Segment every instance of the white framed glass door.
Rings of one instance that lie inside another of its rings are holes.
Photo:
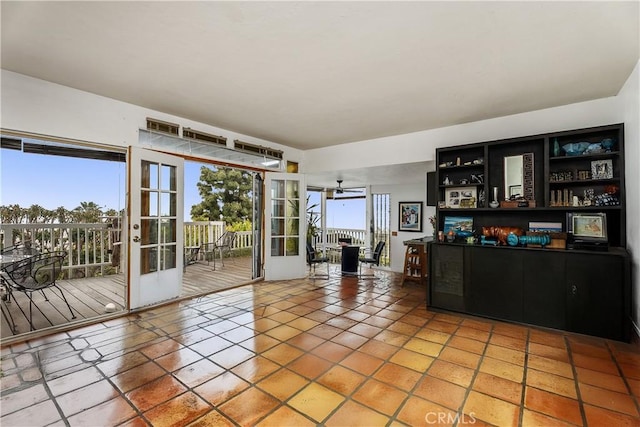
[[[264,272],[265,280],[284,280],[304,277],[306,273],[306,188],[304,175],[299,174],[266,172],[265,177],[265,259]]]
[[[184,160],[178,157],[136,147],[129,147],[129,183],[128,187],[129,215],[128,229],[129,303],[132,309],[154,304],[178,297],[181,291],[183,267],[183,248]]]

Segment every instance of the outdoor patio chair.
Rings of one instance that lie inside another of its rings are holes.
[[[57,289],[69,309],[72,320],[76,317],[63,291],[56,283],[57,279],[62,275],[62,267],[65,256],[54,253],[44,253],[35,255],[25,259],[10,264],[3,267],[5,285],[10,295],[15,291],[24,293],[29,300],[29,322],[31,330],[35,329],[33,323],[32,314],[34,302],[32,292],[42,291],[45,301],[49,301],[44,292],[45,289],[52,288]],[[15,323],[12,325],[15,334]]]
[[[230,253],[234,242],[236,237],[236,232],[232,231],[226,231],[218,238],[216,242],[212,243],[207,243],[202,245],[201,252],[203,253],[208,265],[210,260],[214,261],[213,262],[213,269],[216,269],[215,259],[215,255],[217,251],[221,261],[223,267],[224,265],[224,253]]]

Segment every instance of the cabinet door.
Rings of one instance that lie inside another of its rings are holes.
[[[429,292],[430,296],[429,305],[438,308],[460,311],[464,311],[464,256],[463,247],[457,246],[449,246],[441,244],[431,244],[429,247],[429,256],[430,260],[428,263],[430,271],[428,276],[429,280]]]
[[[523,251],[503,248],[493,248],[469,247],[470,259],[470,272],[468,296],[465,301],[470,313],[507,320],[522,321],[523,305],[523,289],[522,285],[523,273]]]
[[[523,322],[548,327],[560,329],[566,329],[566,293],[565,270],[565,254],[560,252],[543,252],[529,251],[524,259],[523,272]]]
[[[567,255],[566,265],[568,301],[568,327],[570,331],[619,340],[623,340],[623,297],[624,260],[622,257],[600,254],[592,254],[575,253]]]

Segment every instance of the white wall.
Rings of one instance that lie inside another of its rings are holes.
[[[625,128],[625,169],[627,228],[627,245],[632,257],[632,317],[636,330],[636,334],[640,337],[640,290],[638,290],[640,261],[640,226],[637,219],[640,214],[640,166],[640,60],[634,70],[621,90],[619,96],[624,116]]]
[[[304,159],[301,151],[271,142],[156,111],[52,83],[8,71],[1,70],[1,121],[0,126],[4,129],[33,133],[100,144],[123,147],[138,144],[138,130],[146,128],[146,118],[150,117],[178,124],[205,132],[226,137],[228,145],[232,145],[234,138],[284,151],[285,159],[300,162]]]

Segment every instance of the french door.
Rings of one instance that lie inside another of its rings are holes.
[[[284,280],[304,277],[306,273],[306,185],[302,174],[266,172],[265,178],[265,280]]]
[[[129,215],[128,230],[129,302],[131,310],[178,297],[181,291],[183,267],[183,212],[184,162],[182,158],[136,147],[129,147],[129,170],[128,197]]]

